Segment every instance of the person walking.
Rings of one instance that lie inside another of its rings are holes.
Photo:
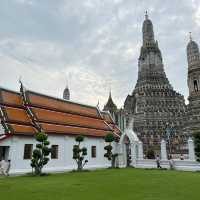
[[[156,157],[156,160],[157,168],[161,168],[160,162],[160,158],[158,154]]]
[[[7,162],[4,160],[3,159],[0,163],[0,173],[4,175],[5,176],[9,176],[9,173],[11,165],[11,160],[8,160]]]

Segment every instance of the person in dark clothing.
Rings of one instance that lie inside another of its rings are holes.
[[[157,168],[161,168],[160,162],[160,158],[158,154],[156,157],[156,160]]]

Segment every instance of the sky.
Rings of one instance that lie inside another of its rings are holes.
[[[165,71],[170,82],[176,91],[180,92],[187,99],[188,95],[187,80],[187,68],[186,47],[189,40],[189,33],[191,30],[193,39],[200,45],[200,0],[150,0],[52,0],[0,0],[0,86],[9,89],[19,91],[19,80],[20,76],[25,87],[30,90],[61,98],[64,89],[68,83],[71,94],[71,100],[91,105],[97,105],[98,99],[102,108],[106,102],[111,88],[113,100],[121,108],[127,95],[132,93],[137,79],[138,59],[142,42],[142,24],[144,20],[145,11],[148,10],[149,18],[153,21],[155,38],[157,40],[162,53]]]

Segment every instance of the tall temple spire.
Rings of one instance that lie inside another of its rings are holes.
[[[131,95],[128,95],[124,103],[125,113],[133,115],[134,120],[133,125],[134,130],[140,137],[143,142],[144,146],[144,151],[147,151],[151,146],[158,145],[155,149],[158,149],[160,142],[158,138],[162,138],[162,135],[165,131],[164,125],[168,122],[172,125],[172,122],[177,122],[176,127],[176,132],[181,134],[182,122],[181,114],[185,111],[184,97],[175,91],[171,85],[165,73],[164,68],[161,51],[158,46],[158,44],[154,38],[153,25],[146,12],[142,28],[143,40],[143,44],[140,51],[140,56],[138,60],[138,77],[137,82],[133,91]],[[179,118],[177,120],[177,113],[181,113]]]
[[[146,20],[144,20],[142,29],[143,33],[143,46],[150,46],[150,45],[155,43],[154,36],[153,25],[151,21],[148,16],[147,12],[146,10],[145,19]]]
[[[193,133],[199,130],[200,128],[200,106],[199,108],[200,102],[200,79],[199,81],[200,73],[200,54],[198,44],[194,41],[190,31],[189,36],[189,42],[188,42],[186,51],[187,51],[188,70],[188,74],[187,81],[189,92],[189,98],[188,96],[189,103],[187,107],[187,111],[188,119],[186,123],[186,126],[188,130],[189,134]]]
[[[138,78],[136,86],[136,88],[142,87],[146,84],[148,83],[148,87],[154,87],[157,83],[159,81],[161,85],[161,87],[166,87],[171,88],[171,85],[170,85],[165,73],[163,64],[162,55],[158,45],[158,43],[154,38],[154,34],[152,21],[149,18],[147,13],[146,11],[145,18],[142,28],[143,40],[143,44],[141,48],[139,60],[138,65]]]

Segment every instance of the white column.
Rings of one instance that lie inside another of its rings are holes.
[[[189,138],[188,141],[188,146],[189,156],[189,160],[191,160],[195,161],[195,156],[194,147],[194,143],[192,138]]]
[[[118,157],[119,167],[123,167],[124,165],[124,158],[125,160],[124,155],[125,157],[123,150],[123,145],[125,144],[118,144]]]
[[[124,115],[124,129],[123,132],[126,128],[126,117]]]
[[[131,162],[132,166],[136,166],[136,159],[137,157],[136,152],[136,148],[135,144],[130,144],[131,146],[131,156],[132,164]]]
[[[167,156],[166,143],[164,139],[162,139],[161,144],[161,159],[163,160],[167,160]]]
[[[140,140],[138,143],[138,159],[141,160],[143,159],[143,144]]]

